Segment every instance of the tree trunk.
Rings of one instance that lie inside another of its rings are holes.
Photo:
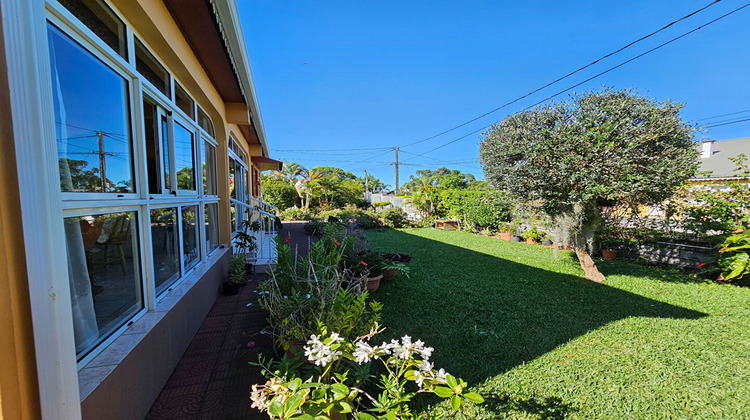
[[[595,263],[587,251],[585,246],[576,245],[575,250],[577,256],[579,260],[581,266],[584,272],[585,279],[598,283],[602,283],[607,279],[598,269],[595,264]]]

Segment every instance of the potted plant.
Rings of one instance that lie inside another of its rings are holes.
[[[250,258],[249,254],[257,249],[258,246],[254,234],[260,230],[260,223],[257,221],[250,221],[250,219],[244,219],[239,226],[242,228],[235,233],[234,244],[238,251],[238,255],[242,255],[245,259],[245,268],[248,273],[252,272],[252,264],[249,262]]]
[[[222,283],[223,294],[228,296],[235,295],[239,292],[239,287],[247,282],[245,266],[245,259],[244,255],[237,254],[230,256],[228,264],[228,275],[227,282]]]
[[[524,233],[524,237],[525,237],[527,243],[532,244],[539,242],[539,241],[545,237],[545,232],[541,231],[536,228],[534,225],[531,229]]]
[[[381,267],[383,274],[382,281],[386,282],[391,281],[400,273],[401,273],[408,278],[409,276],[409,269],[406,264],[401,262],[386,259],[381,263]]]
[[[367,280],[366,287],[369,292],[374,292],[378,289],[383,276],[382,263],[383,265],[384,260],[378,253],[370,252],[361,256],[358,265],[363,266]]]
[[[613,238],[606,238],[601,241],[601,249],[602,257],[608,260],[612,261],[616,259],[619,245],[619,241]]]
[[[503,223],[499,223],[498,227],[499,235],[501,239],[510,241],[511,240],[512,232],[515,230],[512,224],[507,222],[501,222]]]

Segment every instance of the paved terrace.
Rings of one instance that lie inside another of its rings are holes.
[[[257,353],[272,350],[273,344],[269,336],[259,333],[266,325],[266,313],[259,306],[255,289],[260,282],[269,278],[266,273],[256,273],[236,296],[219,296],[203,323],[148,414],[146,419],[215,419],[219,420],[242,419],[268,419],[265,415],[250,407],[249,391],[253,384],[266,382],[259,368],[252,366],[247,362],[257,362]],[[291,238],[290,247],[301,255],[306,255],[309,249],[309,237],[304,233],[303,226],[305,222],[285,222],[279,236]]]

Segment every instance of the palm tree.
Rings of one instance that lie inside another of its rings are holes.
[[[410,201],[429,216],[435,211],[434,206],[434,196],[437,190],[434,184],[437,179],[437,176],[428,177],[428,176],[423,175],[418,178],[412,179],[416,185],[413,188],[412,196]]]
[[[323,187],[320,182],[322,177],[321,173],[315,170],[315,168],[309,170],[299,166],[298,174],[303,176],[303,179],[297,179],[294,185],[299,197],[303,198],[305,209],[309,209],[310,199],[317,195],[317,193],[323,189]]]

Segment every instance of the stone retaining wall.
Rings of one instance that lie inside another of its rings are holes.
[[[618,249],[618,257],[637,259],[641,259],[652,263],[672,265],[688,268],[696,268],[699,263],[704,261],[716,251],[712,248],[700,247],[696,246],[658,242],[657,244],[638,245],[630,247],[622,246]]]

